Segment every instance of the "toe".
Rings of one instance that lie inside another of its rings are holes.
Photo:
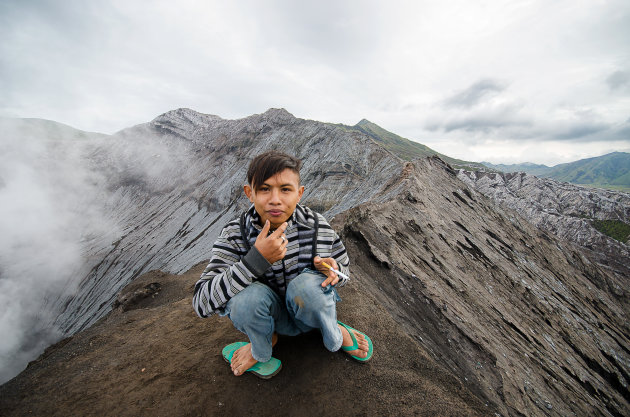
[[[239,362],[238,362],[233,364],[232,369],[233,373],[238,376],[239,375],[243,372],[241,371],[243,363]]]

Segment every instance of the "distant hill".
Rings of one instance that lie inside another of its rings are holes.
[[[388,150],[402,159],[408,161],[418,158],[433,156],[437,155],[444,160],[456,168],[475,169],[483,168],[482,164],[474,162],[459,160],[440,153],[420,143],[407,139],[389,131],[366,119],[363,119],[354,126],[340,125],[334,125],[349,130],[358,131],[367,135],[384,148]]]
[[[620,152],[614,152],[603,156],[584,159],[574,162],[562,164],[550,167],[528,163],[508,165],[497,165],[486,162],[482,162],[486,167],[504,172],[524,172],[541,177],[551,178],[556,180],[575,184],[626,191],[630,191],[630,153]]]
[[[495,170],[508,173],[513,172],[523,172],[540,177],[544,177],[554,168],[544,165],[540,164],[536,164],[527,162],[519,164],[493,164],[489,162],[482,161],[481,163],[487,167]]]

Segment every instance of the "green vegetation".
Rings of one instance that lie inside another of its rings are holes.
[[[438,153],[422,144],[408,140],[388,131],[373,123],[365,119],[363,119],[354,127],[371,137],[377,142],[390,151],[405,160],[410,160],[421,157],[436,155]]]
[[[388,150],[402,159],[409,161],[414,159],[437,155],[438,156],[455,168],[462,168],[472,170],[477,170],[485,167],[478,163],[460,160],[446,156],[420,143],[407,139],[388,131],[377,125],[365,119],[364,119],[354,126],[350,126],[339,124],[335,124],[336,127],[341,128],[347,131],[356,131],[367,135],[384,148]]]
[[[593,220],[592,224],[595,229],[604,234],[623,243],[626,243],[630,237],[630,225],[618,220]]]
[[[549,174],[549,177],[559,180],[579,184],[589,184],[603,186],[611,186],[624,187],[630,189],[630,153],[616,152],[599,157],[586,159],[567,164],[556,165]]]
[[[592,187],[613,189],[612,190],[630,192],[630,153],[618,152],[614,152],[600,157],[589,158],[569,163],[557,165],[553,167],[547,167],[543,165],[526,164],[508,165],[495,165],[484,163],[489,167],[506,172],[524,171],[532,175],[551,178],[560,181]]]

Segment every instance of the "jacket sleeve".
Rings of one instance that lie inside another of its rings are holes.
[[[211,259],[195,286],[193,298],[193,307],[198,316],[204,318],[216,313],[222,312],[229,299],[251,284],[256,278],[261,277],[271,265],[258,251],[254,246],[243,256],[244,247],[237,243],[240,239],[240,231],[232,229],[228,224],[212,247]]]

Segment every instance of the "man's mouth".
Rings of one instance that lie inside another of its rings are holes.
[[[275,216],[279,216],[283,214],[283,211],[279,210],[269,210],[268,213],[272,216],[277,217]]]

